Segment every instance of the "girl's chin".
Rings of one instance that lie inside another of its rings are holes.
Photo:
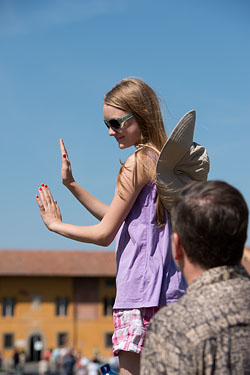
[[[122,143],[118,143],[118,145],[120,149],[123,149],[128,148]]]
[[[126,145],[122,140],[118,141],[120,140],[116,141],[118,142],[118,146],[120,149],[124,149],[128,147]]]
[[[131,147],[131,145],[127,145],[122,143],[119,143],[118,145],[120,149],[126,149],[130,147]]]
[[[120,142],[118,142],[118,147],[121,149],[126,149],[135,145],[132,144]]]

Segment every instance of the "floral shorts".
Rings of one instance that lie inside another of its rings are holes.
[[[114,309],[113,312],[114,326],[115,330],[112,338],[113,346],[113,351],[114,355],[118,355],[120,350],[134,352],[139,354],[142,350],[145,338],[146,332],[148,328],[150,320],[154,315],[161,307],[148,307],[150,308],[118,309]]]

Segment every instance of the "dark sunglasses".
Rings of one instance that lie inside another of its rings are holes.
[[[122,123],[123,123],[127,120],[133,117],[133,114],[129,114],[121,118],[113,118],[109,120],[104,120],[105,125],[109,128],[111,128],[116,131],[121,129],[122,127]]]

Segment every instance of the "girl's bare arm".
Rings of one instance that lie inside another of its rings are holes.
[[[108,246],[113,240],[118,230],[130,211],[143,186],[149,182],[149,176],[146,174],[142,164],[138,159],[137,166],[137,170],[134,186],[133,183],[133,170],[135,166],[135,157],[133,154],[126,162],[121,177],[121,198],[117,191],[111,203],[102,219],[98,224],[90,226],[80,226],[64,223],[62,221],[60,211],[58,205],[54,200],[48,188],[44,187],[39,189],[40,199],[37,195],[37,200],[40,210],[41,216],[48,229],[61,235],[78,241],[95,244],[103,246]]]
[[[63,184],[67,187],[80,203],[94,216],[99,220],[102,220],[108,209],[108,205],[105,204],[97,199],[89,193],[76,182],[73,177],[71,165],[66,148],[62,139],[60,139],[60,147],[62,158],[62,168],[61,172]]]

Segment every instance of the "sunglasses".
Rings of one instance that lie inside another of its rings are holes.
[[[129,114],[121,118],[113,118],[109,120],[104,120],[105,125],[109,128],[107,129],[111,128],[116,131],[120,130],[122,127],[122,123],[123,123],[127,120],[133,117],[133,114]]]

